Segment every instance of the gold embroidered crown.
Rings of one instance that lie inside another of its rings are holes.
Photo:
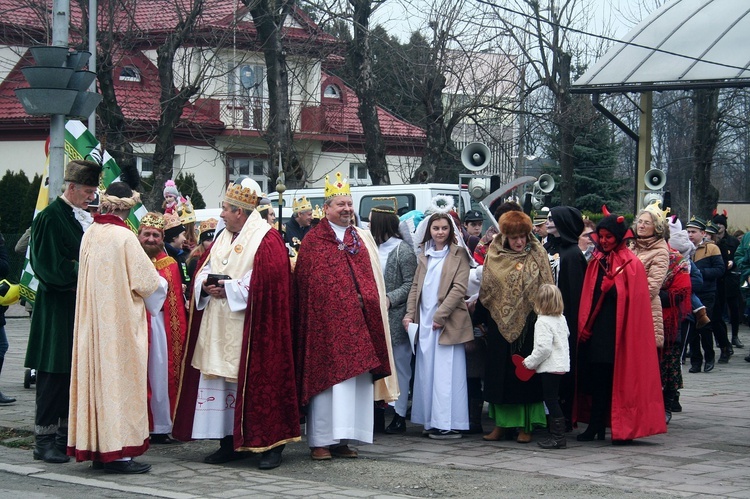
[[[249,187],[243,188],[241,184],[233,183],[228,186],[225,196],[224,201],[232,205],[245,209],[251,210],[256,208],[260,199],[257,192]]]
[[[312,206],[310,201],[305,197],[307,196],[303,196],[298,199],[294,198],[292,206],[294,214],[307,211],[312,211]]]
[[[312,218],[314,219],[321,220],[324,216],[322,208],[318,205],[316,203],[315,209],[313,209],[312,214]]]
[[[202,221],[199,226],[199,234],[202,234],[208,231],[215,230],[218,224],[218,220],[214,218],[209,218],[209,219]]]
[[[165,227],[165,221],[164,216],[158,213],[149,212],[140,219],[140,227],[144,227],[153,228],[158,230],[163,231]]]
[[[179,217],[175,214],[171,213],[168,213],[163,215],[164,225],[164,230],[168,230],[175,227],[182,225]]]
[[[329,177],[330,176],[326,175],[325,182],[325,186],[324,195],[326,200],[336,196],[342,195],[351,196],[350,186],[348,180],[349,179],[343,179],[341,172],[336,172],[336,180],[333,184],[329,183]]]
[[[195,223],[196,221],[196,217],[193,206],[191,202],[189,197],[187,197],[184,202],[180,203],[177,209],[177,213],[179,216],[182,224]]]

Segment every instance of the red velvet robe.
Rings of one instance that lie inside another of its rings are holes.
[[[356,254],[341,248],[327,219],[323,219],[319,224],[308,232],[302,242],[295,268],[295,355],[300,405],[305,408],[312,397],[337,384],[370,371],[376,379],[390,375],[390,367],[380,306],[380,297],[369,258],[378,258],[378,255],[370,255],[361,240]],[[353,244],[352,234],[348,229],[344,242]],[[361,305],[357,295],[362,297]]]
[[[648,285],[645,270],[639,259],[623,244],[606,256],[609,260],[609,269],[615,269],[630,261],[625,270],[615,277],[617,296],[615,355],[610,425],[613,440],[628,440],[666,432],[666,425],[660,375]],[[594,306],[593,299],[600,259],[606,257],[597,251],[587,267],[579,309],[579,331],[583,329]],[[582,394],[577,390],[573,421],[588,421],[591,398]]]
[[[300,429],[291,334],[291,272],[287,250],[279,233],[271,230],[263,238],[254,260],[245,318],[241,360],[239,370],[237,403],[235,407],[234,449],[261,452],[286,443],[300,440]],[[200,372],[191,366],[203,311],[195,310],[191,300],[191,321],[182,366],[183,371],[174,418],[173,437],[185,441],[192,440],[192,430]],[[201,269],[211,254],[208,250],[198,263],[197,269]]]
[[[167,338],[168,380],[168,389],[170,404],[170,412],[174,412],[176,406],[178,386],[180,378],[185,340],[187,333],[187,318],[182,290],[182,282],[179,264],[163,251],[155,258],[155,266],[160,276],[168,282],[168,293],[163,308],[164,322]],[[149,327],[149,343],[153,333],[151,327],[151,315],[147,312]],[[150,428],[153,429],[153,423],[149,405],[149,420]],[[149,385],[149,402],[151,395],[151,390]]]

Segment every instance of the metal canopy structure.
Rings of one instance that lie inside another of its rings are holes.
[[[750,2],[746,0],[673,0],[657,10],[628,33],[621,42],[615,45],[574,83],[571,89],[572,93],[596,93],[641,92],[683,89],[741,87],[750,86],[750,52],[746,51],[750,43]]]

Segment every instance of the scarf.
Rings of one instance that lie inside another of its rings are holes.
[[[535,237],[530,233],[527,237],[528,243],[522,252],[516,252],[505,247],[505,236],[499,236],[494,239],[487,250],[479,296],[481,303],[490,313],[501,335],[510,343],[516,340],[522,333],[528,316],[533,308],[533,300],[536,296],[540,285],[545,283],[554,284],[547,253]]]

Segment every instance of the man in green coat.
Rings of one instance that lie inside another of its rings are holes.
[[[65,184],[64,193],[35,217],[31,227],[30,262],[36,277],[39,281],[32,318],[25,366],[37,370],[35,431],[36,443],[33,455],[34,459],[52,463],[63,463],[69,460],[66,454],[67,440],[67,426],[73,335],[79,253],[83,233],[93,220],[86,210],[95,197],[102,170],[100,165],[92,161],[75,160],[66,165],[64,180]]]

